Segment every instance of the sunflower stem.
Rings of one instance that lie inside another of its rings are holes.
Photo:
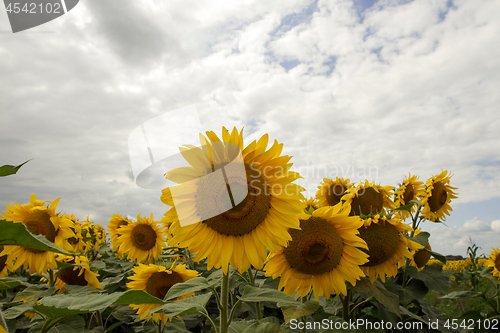
[[[54,287],[55,285],[53,270],[52,269],[48,269],[49,281],[50,287]]]
[[[344,296],[343,297],[343,319],[347,322],[349,321],[350,317],[350,297],[351,295],[349,287],[347,290],[347,294]]]
[[[213,329],[214,333],[217,333],[217,329],[215,324],[208,314],[204,312],[200,312],[200,314],[204,316],[204,317],[208,319]],[[203,331],[205,331],[204,327],[202,327],[203,329]]]
[[[301,328],[301,333],[307,333],[306,327],[306,323],[307,321],[306,316],[301,317],[301,319],[302,323],[304,324],[302,330]],[[302,304],[306,303],[308,299],[307,300],[307,295],[301,298],[301,302]]]
[[[261,320],[262,318],[261,310],[260,306],[260,302],[254,302],[256,311],[257,320]],[[255,276],[253,274],[251,266],[248,270],[248,273],[251,285],[255,287]]]
[[[220,333],[227,333],[228,327],[228,299],[229,277],[229,270],[227,274],[224,273],[223,276],[221,283],[221,299],[220,320]]]
[[[100,312],[101,311],[96,311],[96,317],[97,325],[103,327],[104,327],[103,325],[102,316]]]

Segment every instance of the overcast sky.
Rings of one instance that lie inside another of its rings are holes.
[[[202,129],[221,133],[221,126],[244,128],[245,140],[247,144],[266,133],[284,144],[284,153],[293,156],[294,169],[306,177],[300,182],[312,196],[323,177],[346,177],[357,182],[367,179],[378,184],[396,186],[409,171],[424,181],[445,169],[454,174],[450,185],[458,187],[459,198],[450,203],[454,210],[445,227],[426,222],[422,228],[432,233],[431,246],[441,254],[465,254],[470,236],[487,255],[492,247],[500,247],[500,131],[500,34],[500,1],[440,0],[338,0],[220,1],[82,0],[74,9],[54,21],[13,35],[4,6],[0,8],[0,164],[19,164],[33,157],[16,175],[0,179],[0,204],[27,203],[32,192],[41,200],[61,198],[58,208],[83,220],[88,214],[91,220],[105,226],[113,213],[136,217],[138,213],[160,219],[168,207],[160,202],[160,190],[142,189],[135,184],[128,149],[128,135],[145,121],[183,107],[195,104]],[[187,128],[193,124],[178,120],[171,129]]]

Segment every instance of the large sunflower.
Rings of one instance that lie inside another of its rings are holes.
[[[394,193],[395,197],[395,203],[396,207],[401,207],[412,203],[409,201],[417,199],[417,195],[423,188],[423,182],[418,181],[419,176],[409,174],[403,181],[403,182]],[[398,211],[398,212],[404,220],[410,217],[410,212],[403,210]],[[415,213],[418,205],[413,205],[411,212]]]
[[[84,256],[75,256],[57,255],[56,261],[67,263],[82,265],[78,266],[66,267],[59,270],[56,277],[56,281],[55,285],[57,290],[61,293],[65,290],[65,285],[69,285],[88,286],[97,289],[103,289],[97,278],[98,274],[91,271],[88,259]]]
[[[55,212],[59,199],[52,201],[54,202],[37,200],[35,194],[32,194],[29,204],[21,205],[15,203],[15,206],[7,204],[7,211],[0,215],[4,217],[6,221],[11,221],[15,223],[23,223],[30,232],[36,235],[44,235],[48,240],[63,249],[68,251],[72,251],[72,246],[66,240],[75,236],[71,228],[73,224],[70,220],[56,213]],[[3,253],[11,253],[12,258],[17,258],[13,266],[13,271],[22,266],[29,271],[30,275],[36,272],[39,274],[47,273],[47,269],[56,269],[55,253],[26,247],[14,246],[5,246]],[[49,203],[48,207],[44,204]]]
[[[300,219],[301,230],[289,230],[293,240],[278,252],[271,253],[264,269],[266,275],[275,278],[281,275],[279,289],[284,289],[285,294],[292,295],[295,291],[297,297],[307,295],[312,287],[316,300],[323,295],[327,298],[332,294],[347,294],[345,282],[349,281],[354,286],[357,280],[365,275],[359,266],[367,262],[368,255],[359,248],[368,249],[366,244],[358,235],[358,228],[364,224],[358,216],[349,217],[345,211],[341,213],[341,204],[333,207],[323,207],[316,210],[310,215],[301,212]]]
[[[316,199],[318,200],[321,207],[334,206],[341,202],[341,198],[343,197],[347,190],[351,188],[355,184],[350,182],[350,180],[337,177],[336,176],[336,180],[325,178],[323,180],[318,188],[318,190],[316,193]]]
[[[177,283],[181,283],[198,276],[200,274],[193,270],[188,270],[185,265],[178,265],[172,268],[168,268],[152,264],[146,265],[140,264],[133,268],[134,275],[127,279],[133,280],[125,285],[129,288],[136,290],[142,290],[162,301],[170,288]],[[151,317],[156,322],[161,320],[164,322],[169,321],[173,318],[167,316],[162,313],[153,313],[149,312],[162,305],[160,304],[143,304],[139,305],[131,304],[129,306],[136,310],[141,320],[145,318],[149,321]],[[172,300],[179,300],[188,298],[194,296],[194,292],[176,298]]]
[[[159,259],[163,247],[165,247],[164,228],[160,227],[159,222],[153,220],[153,214],[151,214],[149,218],[141,218],[141,214],[138,214],[137,221],[121,227],[120,230],[120,234],[117,239],[120,244],[118,250],[120,253],[127,254],[129,261],[137,260],[138,263],[149,263],[153,260]]]
[[[445,214],[449,216],[449,213],[452,209],[449,204],[451,200],[457,198],[457,193],[453,192],[458,188],[449,185],[452,175],[447,175],[449,171],[445,170],[438,174],[428,179],[425,185],[425,189],[418,194],[422,199],[421,204],[423,207],[421,212],[423,216],[430,221],[445,220]]]
[[[117,252],[117,257],[121,257],[123,254],[118,251],[120,244],[118,240],[121,230],[120,230],[122,226],[125,226],[131,223],[131,220],[127,218],[123,217],[123,215],[115,214],[113,214],[108,224],[108,231],[111,237],[111,246],[113,250]]]
[[[389,209],[394,209],[395,207],[394,203],[390,198],[394,187],[390,186],[385,186],[376,185],[367,181],[364,183],[359,183],[356,187],[352,187],[347,190],[342,198],[343,203],[342,204],[346,209],[350,211],[350,215],[361,215],[368,216],[371,214],[378,214],[383,212],[384,208]]]
[[[497,248],[492,248],[492,250],[488,258],[489,259],[484,262],[484,267],[492,267],[493,269],[494,270],[490,273],[495,277],[496,277],[500,279],[500,250]]]
[[[162,191],[161,200],[166,204],[174,207],[169,210],[162,221],[167,225],[172,222],[168,230],[173,236],[169,243],[174,246],[187,247],[197,261],[208,258],[208,269],[221,267],[226,275],[230,264],[241,273],[248,270],[251,264],[258,269],[262,268],[267,256],[267,250],[277,251],[291,240],[287,228],[299,228],[298,214],[302,211],[304,198],[301,192],[305,189],[292,182],[301,177],[297,172],[289,171],[291,156],[280,156],[283,145],[276,141],[266,152],[268,141],[268,134],[244,148],[242,130],[239,134],[236,128],[230,133],[223,127],[223,143],[214,132],[206,132],[209,141],[200,134],[202,149],[192,146],[179,149],[191,167],[179,168],[168,172],[166,178],[182,184]]]
[[[372,218],[365,219],[363,225],[359,228],[360,236],[368,244],[368,249],[369,261],[360,267],[373,284],[379,275],[383,283],[386,277],[392,277],[397,275],[398,269],[403,266],[405,262],[405,258],[411,258],[414,250],[422,248],[421,244],[408,240],[404,235],[412,230],[411,226],[401,223],[400,219],[396,216],[392,218],[383,217],[377,215]],[[412,251],[411,253],[408,248]]]

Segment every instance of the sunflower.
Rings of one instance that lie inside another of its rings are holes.
[[[491,267],[493,268],[492,275],[500,279],[500,250],[497,248],[492,248],[492,250],[489,256],[488,255],[488,260],[486,260],[483,266],[486,267]]]
[[[141,218],[141,214],[138,214],[137,221],[121,227],[120,230],[120,234],[117,240],[119,244],[118,252],[125,254],[127,254],[129,260],[136,260],[141,263],[148,263],[159,258],[163,247],[165,247],[164,228],[160,227],[158,222],[153,220],[153,214],[151,214],[149,218]]]
[[[402,267],[405,262],[405,258],[411,258],[413,253],[408,250],[414,251],[422,248],[423,246],[406,238],[405,233],[413,231],[409,225],[403,224],[397,216],[391,218],[375,215],[374,217],[363,220],[363,225],[359,228],[360,236],[367,244],[369,249],[365,252],[369,254],[369,261],[360,267],[369,278],[373,285],[378,276],[385,283],[385,277],[392,277],[397,275],[398,268]]]
[[[15,223],[23,223],[30,232],[36,235],[44,235],[48,240],[63,249],[68,251],[72,251],[72,246],[66,240],[75,236],[71,228],[73,224],[70,220],[65,217],[55,213],[59,199],[52,201],[54,202],[37,200],[35,194],[32,194],[29,204],[21,205],[15,203],[15,206],[7,204],[7,211],[0,215],[7,221],[11,221]],[[56,269],[55,253],[26,247],[14,246],[5,246],[3,253],[11,253],[12,258],[17,258],[13,266],[14,271],[21,266],[28,270],[31,275],[36,272],[39,274],[47,273],[47,269]]]
[[[452,209],[449,204],[451,200],[457,198],[458,193],[453,192],[458,188],[448,185],[452,176],[451,173],[448,177],[448,171],[444,170],[439,174],[432,177],[426,182],[424,190],[420,192],[419,196],[422,198],[421,204],[423,208],[421,212],[423,216],[430,221],[445,220],[445,214],[449,216],[449,213]]]
[[[103,289],[97,278],[98,274],[91,271],[88,259],[84,256],[68,256],[59,254],[56,259],[57,261],[72,264],[77,264],[82,266],[66,267],[59,270],[56,277],[56,281],[55,285],[60,294],[65,290],[65,285],[69,285],[88,286],[97,289]]]
[[[419,250],[414,253],[410,264],[415,267],[420,271],[424,269],[424,268],[430,260],[431,254],[425,250],[421,249],[422,250]],[[425,245],[425,249],[432,251],[432,249],[429,242]],[[415,230],[414,237],[421,233],[421,229],[419,228]]]
[[[69,244],[71,244],[72,248],[71,251],[76,253],[81,252],[85,252],[86,246],[86,244],[83,238],[82,231],[82,227],[80,223],[76,218],[74,215],[65,214],[64,216],[68,219],[73,223],[73,225],[70,229],[73,231],[75,236],[68,239],[67,240]]]
[[[368,249],[366,244],[358,235],[358,228],[364,224],[358,216],[348,216],[346,211],[341,211],[341,205],[320,208],[312,212],[312,216],[301,212],[300,219],[300,230],[293,229],[289,231],[293,239],[287,246],[276,252],[270,254],[264,270],[266,276],[270,276],[274,279],[281,275],[279,290],[283,289],[286,294],[291,296],[295,291],[297,297],[305,297],[313,289],[316,300],[323,295],[328,299],[331,294],[347,293],[345,282],[349,281],[354,286],[357,280],[365,275],[359,266],[367,262],[368,255],[359,248]]]
[[[280,156],[283,146],[276,141],[266,152],[268,141],[268,134],[244,147],[242,130],[239,134],[235,127],[231,133],[224,127],[222,133],[223,143],[214,132],[206,132],[209,141],[200,133],[201,149],[193,146],[180,147],[181,152],[191,167],[174,169],[166,174],[167,179],[183,184],[162,190],[161,200],[166,204],[174,207],[167,211],[162,221],[166,224],[172,223],[168,230],[173,236],[170,241],[170,245],[188,248],[190,252],[196,255],[195,260],[200,261],[207,257],[207,269],[222,267],[224,274],[227,274],[229,264],[242,273],[249,269],[251,264],[258,269],[262,268],[267,256],[267,250],[277,251],[291,240],[287,228],[299,228],[298,214],[303,210],[303,188],[292,182],[301,177],[299,173],[289,171],[291,156]]]
[[[99,224],[95,224],[89,220],[89,216],[87,216],[86,220],[80,222],[81,224],[81,228],[82,234],[86,242],[85,248],[85,252],[92,250],[92,249],[97,250],[106,242],[106,236],[104,228]]]
[[[9,271],[12,271],[12,260],[10,254],[5,253],[7,254],[0,255],[0,278],[2,278],[6,277],[9,273]],[[0,246],[0,254],[4,251],[4,246]]]
[[[305,206],[304,210],[307,214],[312,208],[313,211],[318,209],[319,207],[319,201],[315,198],[312,197],[304,201],[304,206]]]
[[[331,179],[325,178],[323,180],[318,188],[318,190],[316,193],[316,199],[318,200],[321,207],[334,206],[341,202],[341,198],[346,192],[349,189],[355,184],[350,182],[350,180],[337,177],[335,181]]]
[[[123,217],[123,215],[115,214],[113,214],[108,224],[108,231],[111,237],[111,246],[113,250],[117,252],[117,257],[122,257],[123,255],[122,253],[118,252],[118,251],[120,244],[118,240],[120,233],[119,229],[123,226],[125,226],[131,223],[131,220],[127,218]]]
[[[391,193],[394,187],[390,186],[382,186],[373,184],[366,181],[363,183],[359,183],[356,187],[352,187],[347,190],[342,198],[343,203],[342,204],[345,208],[350,211],[350,215],[367,216],[371,214],[378,214],[383,212],[384,208],[391,209],[395,208],[394,202],[390,199]]]
[[[199,273],[193,270],[188,270],[185,265],[179,265],[169,268],[152,264],[146,265],[140,264],[133,268],[134,275],[127,279],[133,280],[125,285],[132,290],[142,290],[159,299],[163,300],[168,291],[173,285],[187,281],[199,275]],[[152,319],[157,322],[161,320],[164,322],[171,321],[172,317],[168,317],[162,313],[152,313],[150,312],[163,304],[143,304],[139,305],[131,304],[129,306],[136,310],[141,320],[145,318],[149,321],[152,315]],[[194,296],[194,292],[173,299],[174,301],[189,298]]]
[[[420,177],[413,175],[409,174],[407,178],[406,175],[404,181],[394,193],[395,197],[395,203],[396,207],[401,207],[412,203],[409,201],[417,199],[417,194],[423,190],[423,182],[417,180]],[[397,211],[401,216],[403,220],[408,218],[411,215],[410,212],[403,210]],[[413,204],[411,211],[411,213],[415,213],[417,206]]]

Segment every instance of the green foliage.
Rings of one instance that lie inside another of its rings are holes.
[[[24,162],[19,165],[15,166],[10,165],[6,165],[0,166],[0,177],[3,177],[11,175],[16,174],[19,169],[25,164],[30,161],[31,161],[31,159]]]

